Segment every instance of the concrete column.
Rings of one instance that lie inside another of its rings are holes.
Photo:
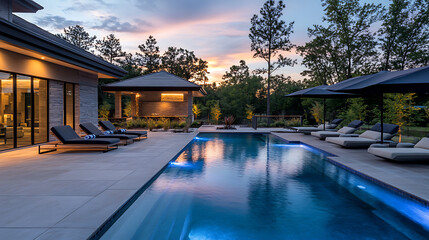
[[[121,118],[122,116],[122,107],[121,96],[122,96],[121,92],[115,92],[115,118]]]
[[[192,110],[193,104],[193,98],[192,91],[188,91],[188,122],[191,124],[193,121],[193,114]]]

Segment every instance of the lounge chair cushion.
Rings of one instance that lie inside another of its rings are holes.
[[[423,138],[413,147],[417,148],[428,149],[429,151],[429,138],[427,137]]]
[[[93,124],[91,123],[84,123],[80,124],[80,126],[83,131],[88,134],[92,134],[96,135],[97,138],[110,138],[129,139],[133,139],[137,137],[132,134],[128,135],[122,134],[112,134],[106,135]]]
[[[314,131],[316,132],[311,132],[311,135],[319,138],[323,140],[324,139],[327,137],[336,137],[340,136],[340,133],[332,131]]]
[[[120,139],[116,138],[91,139],[86,140],[84,139],[79,137],[79,136],[70,126],[66,125],[67,126],[60,126],[52,127],[51,130],[58,139],[64,144],[114,144],[120,142]]]
[[[138,137],[136,135],[132,135],[118,134],[110,134],[108,135],[97,135],[96,138],[111,138],[128,139],[134,139]]]
[[[353,128],[357,129],[357,128],[361,127],[364,123],[363,121],[359,120],[354,120],[347,125],[347,126]]]
[[[428,149],[416,148],[370,148],[369,147],[368,152],[379,157],[396,161],[416,161],[429,160],[429,151]]]
[[[103,135],[103,132],[97,128],[94,124],[90,123],[81,123],[80,126],[83,131],[87,134]]]
[[[373,139],[358,137],[327,137],[326,140],[328,142],[337,144],[347,148],[364,148],[368,147],[372,144],[376,143],[377,141]]]
[[[105,130],[116,130],[116,127],[109,121],[99,121],[100,126]]]
[[[344,120],[340,119],[335,119],[331,121],[331,124],[334,125],[338,125]]]
[[[399,130],[399,126],[394,124],[383,124],[383,133],[388,133],[392,135],[396,134],[398,131]],[[370,130],[374,131],[381,132],[381,125],[382,124],[378,123],[374,125]]]
[[[121,142],[119,138],[97,138],[95,139],[91,139],[87,140],[83,139],[72,139],[62,143],[66,144],[102,144],[100,145],[109,144],[113,144]]]
[[[343,127],[337,131],[338,133],[343,134],[348,134],[352,133],[356,131],[356,128],[348,127]]]
[[[64,143],[69,140],[76,139],[80,139],[79,135],[68,125],[64,125],[66,126],[56,126],[51,128],[51,130],[54,134],[60,141]]]
[[[131,135],[142,136],[147,135],[147,131],[128,131],[128,130],[123,134],[127,135]]]
[[[359,137],[366,138],[370,139],[377,140],[377,141],[381,139],[381,133],[376,131],[368,130],[363,133],[359,135]],[[386,140],[388,140],[392,138],[394,136],[388,133],[384,133],[383,135],[383,139]]]

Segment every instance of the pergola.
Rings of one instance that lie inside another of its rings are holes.
[[[158,72],[104,85],[102,89],[106,92],[115,94],[115,118],[122,118],[122,104],[121,99],[123,95],[131,96],[131,117],[186,117],[191,121],[193,117],[192,107],[193,101],[193,97],[203,97],[206,93],[200,85],[195,84],[168,72],[164,71]]]

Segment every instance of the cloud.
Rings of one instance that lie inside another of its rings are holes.
[[[137,24],[133,24],[129,22],[121,22],[118,17],[112,16],[105,16],[107,17],[101,16],[103,17],[100,17],[99,23],[93,26],[92,28],[95,29],[114,32],[144,32],[144,27],[152,26],[150,24],[150,23],[140,19],[136,19]]]
[[[69,26],[80,25],[83,23],[80,21],[68,20],[65,18],[61,16],[60,16],[46,15],[48,16],[41,17],[36,19],[36,23],[41,26],[47,27],[51,27],[55,29],[62,29],[67,27]]]
[[[86,11],[97,10],[101,7],[107,7],[112,5],[108,3],[107,3],[103,0],[99,0],[87,2],[83,2],[79,0],[76,0],[72,2],[72,6],[68,7],[64,9],[65,12],[70,11],[80,11],[78,12]]]

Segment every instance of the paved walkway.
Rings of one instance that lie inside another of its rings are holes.
[[[331,159],[335,161],[385,183],[428,201],[429,201],[429,164],[407,163],[390,162],[368,153],[366,149],[346,149],[334,144],[328,143],[310,135],[305,135],[297,133],[273,133],[273,134],[290,141],[299,141],[336,155],[338,157],[331,157]]]
[[[112,214],[141,187],[161,169],[185,146],[192,140],[196,133],[157,133],[149,132],[149,139],[127,146],[123,146],[118,149],[107,153],[95,152],[57,152],[38,155],[36,147],[28,148],[4,153],[0,153],[0,240],[23,240],[30,239],[45,240],[74,239],[79,240],[86,239],[94,231]]]

